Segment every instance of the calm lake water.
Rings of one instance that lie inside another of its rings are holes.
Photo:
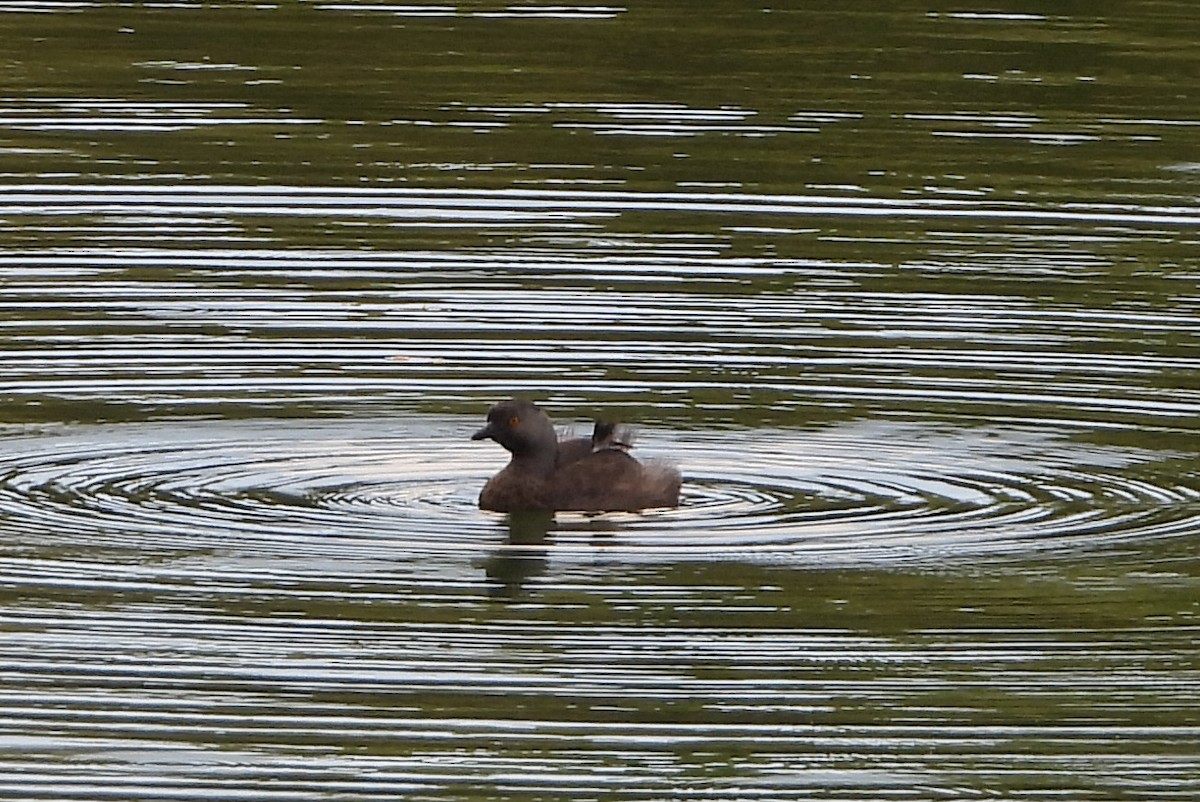
[[[0,1],[0,797],[44,800],[337,799],[620,800],[1195,800],[1200,794],[1200,10],[1192,0],[965,4],[728,3],[132,3]],[[685,475],[682,507],[636,515],[499,516],[476,509],[478,490],[507,457],[495,444],[469,441],[491,403],[516,392],[536,398],[567,428],[606,414],[639,424],[638,453],[677,462]]]

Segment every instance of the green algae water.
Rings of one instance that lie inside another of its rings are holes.
[[[1196,149],[1200,14],[1187,2],[854,7],[824,3],[493,4],[0,2],[0,765],[0,796],[17,799],[872,800],[1015,798],[1193,800],[1200,792],[1200,292],[1200,165]],[[677,462],[685,476],[680,508],[635,515],[502,516],[477,510],[477,493],[506,455],[469,439],[493,401],[520,392],[581,432],[598,414],[638,424],[637,454]]]

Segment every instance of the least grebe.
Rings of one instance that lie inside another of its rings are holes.
[[[532,402],[519,397],[497,403],[488,412],[487,425],[472,436],[472,440],[493,439],[513,454],[508,465],[486,483],[478,500],[482,509],[506,512],[522,510],[588,511],[636,511],[648,508],[678,506],[681,478],[677,469],[665,465],[641,463],[627,453],[632,441],[628,427],[608,422],[597,422],[591,438],[558,439],[550,418]]]

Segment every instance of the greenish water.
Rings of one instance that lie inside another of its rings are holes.
[[[632,5],[313,3],[0,3],[0,743],[0,797],[31,799],[1194,799],[1200,791],[1200,563],[1200,372],[1200,163],[1195,154],[1200,15],[1188,2],[1010,3],[1002,7],[648,2]],[[685,476],[681,508],[644,514],[510,519],[476,510],[476,494],[505,454],[468,439],[493,401],[517,392],[537,397],[564,426],[610,414],[641,425],[637,452],[678,462]]]

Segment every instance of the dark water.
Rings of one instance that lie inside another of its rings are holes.
[[[1185,1],[964,6],[649,2],[635,5],[503,4],[0,2],[0,796],[27,799],[1195,799],[1200,792],[1200,342],[1200,160],[1196,155],[1200,13]],[[604,413],[640,423],[639,453],[678,462],[685,476],[682,507],[636,515],[495,516],[475,509],[479,487],[505,460],[498,446],[468,441],[490,402],[518,391],[536,397],[566,426]]]

